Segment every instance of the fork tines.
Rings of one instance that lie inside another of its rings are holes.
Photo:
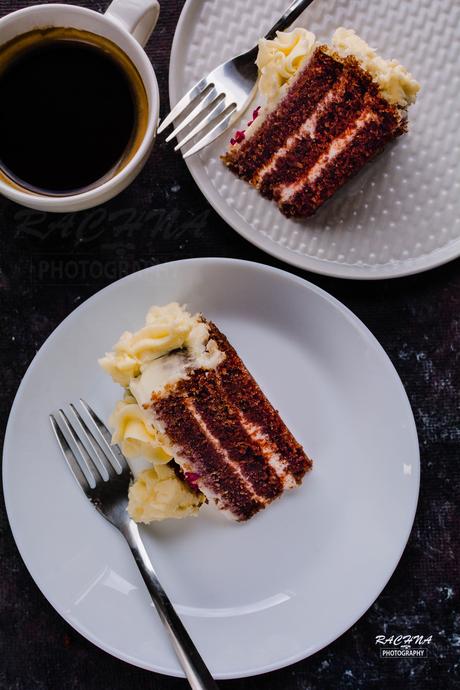
[[[158,133],[163,132],[176,118],[181,118],[174,130],[166,138],[167,143],[190,126],[191,128],[175,147],[175,151],[181,149],[194,139],[198,134],[202,134],[201,138],[184,154],[184,158],[192,155],[210,143],[228,128],[237,108],[237,103],[225,92],[217,88],[210,77],[201,80],[190,89],[171,111],[158,128]]]
[[[111,434],[99,417],[85,401],[80,400],[80,405],[87,418],[88,423],[74,404],[70,403],[68,414],[61,408],[56,416],[51,414],[50,419],[53,430],[68,466],[78,483],[87,495],[104,482],[108,481],[130,471],[126,460],[118,447],[111,445]]]

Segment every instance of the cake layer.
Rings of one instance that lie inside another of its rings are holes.
[[[311,468],[311,462],[282,421],[244,365],[234,349],[213,323],[207,323],[210,337],[225,356],[222,362],[213,370],[196,369],[183,379],[161,393],[153,395],[150,408],[157,424],[169,439],[174,450],[175,458],[186,474],[192,472],[199,488],[207,497],[216,501],[217,505],[238,520],[246,520],[279,496],[284,490],[300,483],[304,475]]]
[[[214,324],[210,323],[210,336],[216,343],[220,351],[225,353],[225,358],[218,368],[219,381],[228,398],[232,400],[237,407],[246,426],[252,426],[253,435],[258,438],[260,444],[269,453],[276,452],[278,456],[279,472],[282,476],[285,486],[292,486],[290,475],[299,485],[305,473],[311,468],[312,463],[305,453],[302,447],[296,440],[266,397],[255,380],[244,365],[236,351],[225,337]]]
[[[281,185],[277,188],[275,197],[278,202],[280,210],[287,216],[300,217],[309,217],[348,180],[360,170],[363,166],[383,149],[386,144],[404,131],[405,125],[398,120],[386,102],[378,96],[367,94],[362,111],[340,136],[334,139],[319,158],[314,166],[296,179],[292,185]]]
[[[279,199],[280,187],[296,182],[305,172],[311,170],[337,137],[340,137],[363,111],[365,97],[371,82],[370,78],[363,71],[357,72],[348,65],[343,65],[341,76],[318,105],[313,114],[285,143],[278,155],[271,160],[268,170],[262,175],[257,175],[257,185],[266,197]],[[297,161],[302,161],[302,166],[296,165]]]
[[[384,98],[375,82],[354,57],[342,58],[325,46],[319,46],[290,84],[289,88],[279,102],[240,144],[232,147],[224,157],[224,161],[231,170],[256,187],[263,195],[276,201],[280,209],[286,216],[305,217],[310,215],[371,158],[382,149],[388,141],[405,131],[405,118],[397,107]]]
[[[191,472],[196,478],[196,484],[207,497],[214,500],[220,509],[228,511],[238,519],[248,519],[263,507],[263,502],[257,498],[250,485],[244,481],[238,467],[228,461],[228,456],[210,433],[200,422],[193,407],[187,403],[187,396],[177,391],[151,404],[156,416],[163,426],[166,433],[174,445],[176,462],[181,465],[185,477]]]
[[[224,157],[224,161],[231,170],[247,181],[252,182],[258,171],[270,162],[271,158],[282,148],[289,137],[298,131],[301,126],[313,115],[318,105],[330,90],[339,78],[344,66],[317,48],[309,61],[307,68],[302,69],[296,77],[287,97],[283,98],[275,109],[268,115],[264,121],[256,130],[252,136],[246,138],[241,145],[230,150]]]
[[[118,403],[110,420],[113,431],[112,441],[120,445],[132,464],[135,480],[129,491],[128,513],[137,521],[144,522],[195,515],[207,498],[238,521],[247,520],[282,494],[284,490],[299,485],[312,463],[284,424],[223,334],[200,314],[191,315],[177,303],[149,309],[144,327],[134,332],[124,332],[112,351],[100,360],[101,366],[126,389],[123,399]]]

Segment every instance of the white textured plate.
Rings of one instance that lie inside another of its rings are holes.
[[[460,252],[460,75],[458,67],[460,44],[460,5],[457,0],[315,0],[296,23],[314,31],[319,39],[330,40],[333,32],[340,25],[353,28],[385,57],[395,57],[411,70],[422,86],[417,102],[410,110],[410,133],[389,147],[341,190],[312,218],[302,222],[285,219],[272,201],[268,201],[225,168],[219,158],[226,148],[231,135],[228,131],[216,143],[186,162],[199,187],[216,211],[237,231],[255,245],[291,264],[316,272],[340,277],[373,279],[400,276],[426,270],[459,256]],[[170,100],[173,105],[192,84],[221,62],[251,47],[288,5],[288,0],[231,0],[187,0],[174,37],[170,71]]]
[[[113,345],[122,330],[141,326],[148,306],[178,300],[210,316],[226,333],[292,431],[315,461],[301,488],[292,491],[246,524],[233,523],[209,507],[196,519],[165,522],[144,530],[146,544],[160,578],[215,676],[223,679],[261,673],[294,662],[322,648],[350,627],[374,601],[390,577],[402,553],[413,522],[419,487],[419,452],[414,421],[404,389],[390,361],[374,337],[352,313],[322,290],[285,272],[257,264],[223,259],[198,259],[161,265],[132,275],[109,286],[83,304],[63,322],[41,348],[21,384],[9,419],[4,456],[4,491],[10,523],[22,557],[39,587],[56,610],[85,637],[114,655],[141,667],[177,676],[180,669],[123,538],[90,506],[68,471],[49,427],[48,413],[83,395],[106,419],[121,391],[98,367],[96,359]]]

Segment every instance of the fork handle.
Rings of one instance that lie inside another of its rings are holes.
[[[268,32],[265,36],[265,38],[270,40],[275,37],[277,31],[282,31],[290,26],[295,19],[310,5],[313,0],[294,0],[282,16]]]
[[[122,531],[128,543],[161,620],[169,634],[173,646],[180,663],[190,685],[193,690],[218,690],[218,687],[180,619],[158,579],[140,536],[137,524],[130,520]]]

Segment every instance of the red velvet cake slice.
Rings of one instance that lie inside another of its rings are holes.
[[[165,327],[156,331],[156,341],[164,340],[166,345],[156,351],[147,340],[152,338],[152,333],[123,334],[120,347],[101,361],[102,365],[115,379],[126,384],[167,451],[172,455],[179,479],[190,484],[191,490],[198,491],[237,521],[247,520],[267,506],[285,490],[299,485],[312,463],[248,371],[235,350],[216,326],[200,315],[191,316],[177,304],[157,309],[157,324],[163,319]],[[129,368],[127,358],[137,359],[139,366],[135,364],[127,379],[125,375]],[[182,332],[181,338],[172,337],[179,324]],[[166,320],[172,308],[175,322]],[[120,380],[119,373],[123,367],[124,382]],[[141,342],[141,356],[135,350]],[[155,318],[146,327],[152,329]]]
[[[419,87],[408,72],[395,61],[384,60],[352,31],[340,29],[334,34],[332,47],[314,44],[314,35],[299,29],[291,34],[283,34],[273,41],[262,42],[260,50],[265,52],[261,81],[263,86],[271,75],[269,104],[261,110],[245,132],[239,131],[223,159],[229,169],[258,189],[263,196],[275,200],[284,216],[299,218],[311,216],[340,187],[393,139],[407,130],[407,106],[412,102]],[[292,51],[302,56],[299,67],[294,65]],[[281,84],[278,93],[272,88],[275,76]],[[303,40],[305,44],[299,53]],[[290,72],[290,78],[283,83]]]

